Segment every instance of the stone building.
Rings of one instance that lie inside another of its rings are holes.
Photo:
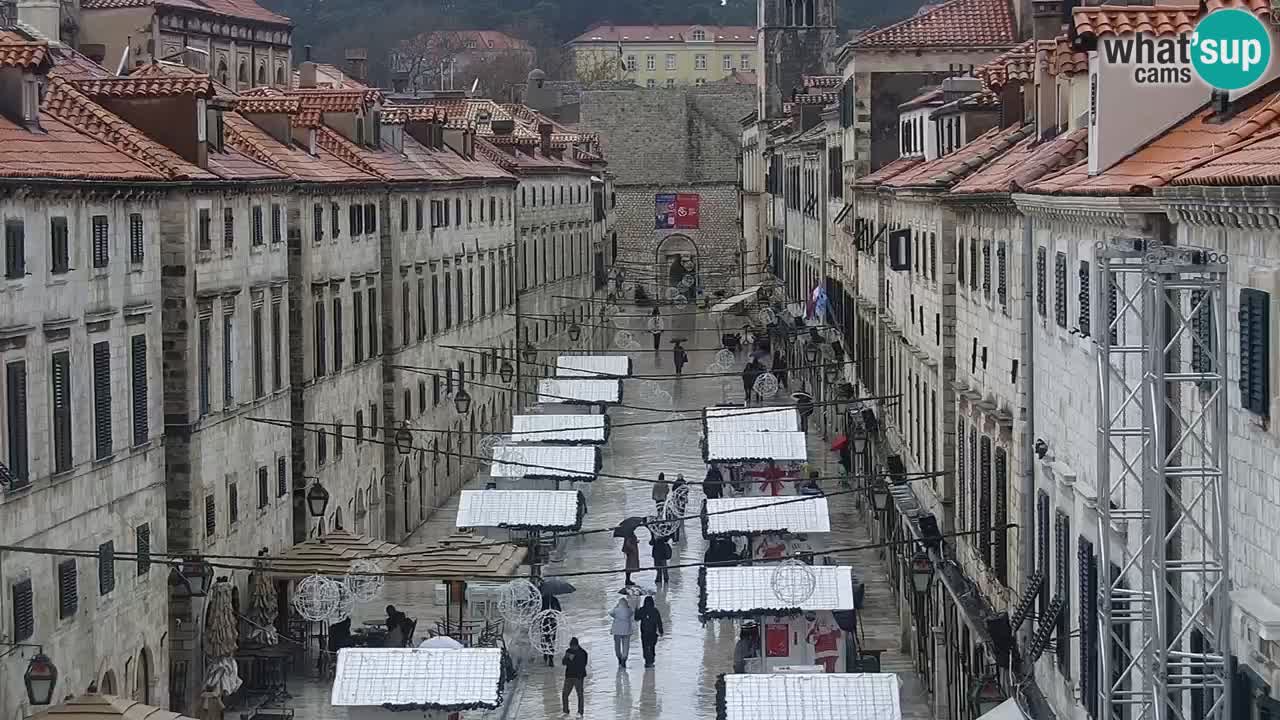
[[[73,93],[39,107],[40,89],[61,82],[50,78],[49,47],[20,31],[0,28],[0,75],[12,81],[0,83],[0,217],[4,232],[4,279],[0,289],[0,404],[0,544],[74,549],[97,554],[96,558],[0,552],[0,642],[38,644],[60,667],[60,694],[96,683],[102,690],[163,704],[167,701],[167,627],[155,620],[166,612],[168,568],[150,560],[150,550],[167,548],[162,365],[161,269],[165,173],[107,142],[84,118],[102,110],[85,96]],[[17,648],[0,659],[0,715],[26,717],[23,677],[32,648]]]
[[[756,281],[750,274],[755,270],[743,263],[748,251],[744,242],[738,186],[742,120],[753,108],[754,89],[741,85],[719,84],[676,91],[635,89],[588,89],[582,93],[581,126],[599,134],[602,151],[616,180],[617,206],[617,253],[628,276],[628,293],[632,281],[648,283],[665,278],[675,256],[689,256],[697,263],[705,293],[736,288]],[[697,196],[699,220],[695,228],[655,229],[655,196],[682,193]]]
[[[784,103],[791,102],[793,95],[804,94],[803,77],[828,74],[839,40],[835,0],[760,0],[757,12],[757,55],[761,60],[761,67],[757,73],[757,112],[761,120],[775,119],[786,114]]]
[[[757,36],[754,28],[742,26],[677,25],[623,26],[600,24],[587,30],[568,43],[572,51],[578,80],[587,83],[609,80],[627,80],[646,88],[674,88],[685,85],[699,86],[731,77],[734,72],[755,70]]]

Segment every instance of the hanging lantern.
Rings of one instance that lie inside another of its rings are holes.
[[[308,491],[305,497],[309,513],[314,518],[320,518],[324,516],[328,505],[330,496],[328,492],[317,479]]]
[[[466,415],[471,408],[472,400],[469,394],[464,388],[460,387],[454,396],[455,407],[459,415]]]
[[[500,377],[504,383],[510,383],[514,376],[514,368],[511,362],[504,358],[500,364],[499,373]]]
[[[571,341],[576,342],[581,338],[581,328],[579,324],[573,322],[568,329],[568,335]]]
[[[818,348],[816,344],[810,342],[805,345],[804,351],[804,355],[806,362],[806,364],[811,365],[815,364],[818,358]]]
[[[524,361],[528,363],[534,363],[537,359],[537,349],[532,343],[526,340],[526,344],[521,351],[521,356]]]
[[[206,597],[213,578],[213,567],[199,556],[193,556],[172,565],[169,580],[169,584],[177,597]]]
[[[840,372],[840,367],[838,363],[829,363],[824,368],[824,378],[830,383],[834,383],[839,378]]]
[[[46,706],[51,704],[58,676],[57,666],[42,652],[38,652],[32,658],[24,675],[24,683],[28,699],[32,706]]]
[[[406,423],[402,422],[401,426],[397,431],[395,435],[395,444],[400,455],[409,455],[413,446],[413,438],[412,434],[409,430]]]
[[[916,552],[911,559],[911,578],[914,591],[918,595],[924,595],[928,593],[931,586],[934,574],[934,566],[927,552],[922,550]]]
[[[979,716],[992,712],[1007,699],[997,676],[993,673],[985,676],[976,683],[970,695],[973,704]]]
[[[872,486],[871,490],[873,506],[877,512],[884,512],[888,510],[890,494],[888,484],[883,480],[877,480]]]
[[[865,452],[867,443],[867,433],[865,428],[861,423],[857,423],[850,434],[853,452],[860,456]]]

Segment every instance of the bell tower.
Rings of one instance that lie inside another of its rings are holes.
[[[757,0],[757,39],[760,70],[758,74],[759,117],[763,119],[779,117],[782,113],[782,106],[802,84],[802,76],[830,74],[834,71],[831,66],[838,40],[836,0]]]

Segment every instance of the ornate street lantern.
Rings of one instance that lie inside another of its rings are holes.
[[[815,364],[818,358],[819,352],[818,346],[812,342],[807,342],[804,348],[804,355],[807,365],[811,365]]]
[[[174,564],[171,569],[168,583],[177,597],[206,597],[213,578],[213,569],[211,565],[197,554]]]
[[[882,513],[888,510],[890,494],[888,484],[882,479],[875,481],[871,488],[872,502],[875,510]]]
[[[913,555],[910,566],[912,586],[916,594],[922,596],[929,592],[934,577],[934,565],[927,552],[920,550]]]
[[[828,383],[833,383],[840,377],[840,367],[838,363],[829,363],[824,368],[824,376]]]
[[[865,452],[867,443],[867,433],[865,428],[860,422],[854,425],[850,435],[850,440],[852,444],[852,449],[855,454],[860,456]]]
[[[314,518],[320,518],[324,516],[328,505],[330,496],[328,492],[317,479],[312,485],[306,494],[305,498],[310,516]]]
[[[413,447],[413,436],[407,426],[407,423],[403,422],[394,437],[395,444],[400,455],[409,455]]]
[[[1005,694],[996,675],[991,673],[978,680],[971,692],[970,698],[979,716],[983,716],[993,711],[1008,699]]]
[[[458,414],[463,415],[467,414],[471,408],[472,400],[469,394],[464,388],[460,387],[454,396],[454,403]]]
[[[58,676],[57,666],[42,652],[38,652],[32,658],[24,675],[24,683],[28,699],[32,706],[46,706],[51,704]]]
[[[579,324],[573,322],[568,329],[568,335],[571,341],[576,342],[580,339],[582,330]]]
[[[532,343],[527,340],[521,351],[521,356],[524,361],[528,363],[534,363],[537,359],[537,349]]]
[[[511,362],[504,358],[500,364],[499,373],[500,377],[504,383],[510,383],[514,376],[514,368]]]

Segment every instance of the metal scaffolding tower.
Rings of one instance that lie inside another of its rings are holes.
[[[1228,577],[1227,497],[1226,256],[1206,249],[1163,245],[1125,237],[1097,245],[1096,274],[1100,309],[1105,309],[1107,323],[1098,335],[1098,613],[1097,682],[1099,717],[1105,720],[1228,720],[1229,712],[1230,607]]]

